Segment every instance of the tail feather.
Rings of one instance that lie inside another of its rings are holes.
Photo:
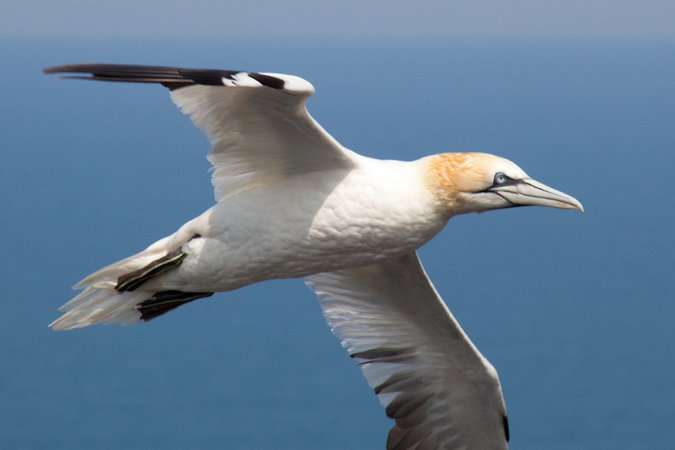
[[[156,242],[141,252],[116,262],[101,269],[89,275],[75,285],[74,289],[83,289],[92,286],[104,288],[108,287],[113,288],[116,286],[118,277],[123,275],[140,269],[164,255],[167,250],[167,245],[171,235]]]
[[[108,266],[88,276],[77,284],[74,288],[83,289],[81,293],[59,308],[64,314],[49,325],[56,330],[66,330],[88,326],[97,323],[116,323],[127,324],[149,320],[195,299],[211,295],[210,292],[191,292],[156,290],[146,288],[145,284],[149,279],[157,278],[179,266],[187,255],[182,249],[183,244],[201,236],[189,230],[188,223],[177,233],[154,243],[144,251]]]
[[[153,292],[119,292],[115,289],[119,277],[139,269],[166,253],[163,247],[167,239],[162,239],[138,254],[132,256],[105,267],[90,275],[75,285],[75,289],[84,289],[79,294],[58,309],[65,313],[49,325],[53,330],[67,330],[84,327],[97,323],[112,323],[131,324],[141,320],[141,312],[137,309],[137,305],[152,297]]]
[[[83,327],[97,323],[112,323],[131,324],[141,320],[141,313],[136,306],[153,295],[147,292],[133,292],[117,293],[112,289],[89,287],[79,295],[64,305],[59,309],[66,311],[62,316],[51,323],[50,327],[56,330],[68,330]]]

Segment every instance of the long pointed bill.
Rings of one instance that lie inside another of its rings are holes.
[[[519,205],[544,206],[565,209],[575,209],[584,212],[582,204],[574,198],[568,195],[529,178],[526,178],[518,180],[512,184],[504,186],[495,187],[490,190],[498,194],[514,205]]]

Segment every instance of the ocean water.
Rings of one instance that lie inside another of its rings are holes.
[[[432,152],[476,150],[499,154],[515,161],[533,177],[581,199],[585,214],[539,208],[524,208],[456,218],[420,252],[431,278],[464,328],[500,374],[509,414],[513,449],[675,449],[675,231],[675,44],[655,41],[633,42],[298,42],[35,41],[3,39],[1,47],[0,172],[3,248],[0,271],[3,299],[0,317],[0,449],[382,449],[390,423],[356,367],[323,322],[317,302],[299,280],[272,281],[196,302],[148,324],[129,327],[102,326],[57,334],[46,327],[73,292],[68,287],[99,267],[136,252],[210,206],[214,202],[207,172],[207,140],[174,108],[164,90],[158,87],[63,81],[42,75],[43,66],[88,61],[175,65],[293,73],[307,78],[318,88],[309,110],[342,144],[375,158],[413,159]]]

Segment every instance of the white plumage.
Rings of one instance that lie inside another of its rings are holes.
[[[375,390],[388,415],[398,421],[388,437],[388,448],[471,449],[506,449],[506,413],[497,372],[470,341],[445,305],[427,277],[415,253],[409,253],[378,264],[309,276],[308,283],[318,295],[324,313],[333,331],[351,355],[362,362],[361,366],[370,386]]]
[[[580,202],[529,178],[517,165],[496,156],[477,153],[441,154],[410,162],[374,160],[344,148],[307,114],[304,100],[314,92],[312,85],[299,77],[278,74],[123,65],[87,64],[50,68],[46,72],[89,73],[75,78],[160,83],[171,89],[172,100],[207,134],[212,144],[213,184],[217,202],[212,208],[138,254],[95,272],[75,286],[84,291],[61,308],[66,312],[50,326],[56,329],[72,329],[100,322],[125,323],[148,320],[195,299],[271,278],[305,277],[317,294],[328,322],[350,354],[361,361],[363,372],[396,425],[389,433],[388,449],[506,449],[509,431],[497,373],[466,336],[429,281],[414,251],[438,233],[454,214],[523,205],[539,205],[582,210]]]

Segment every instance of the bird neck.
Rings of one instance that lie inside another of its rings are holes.
[[[463,193],[475,191],[474,180],[478,179],[479,171],[477,161],[481,154],[477,153],[441,153],[426,157],[427,183],[435,198],[439,209],[448,217],[465,212]]]

